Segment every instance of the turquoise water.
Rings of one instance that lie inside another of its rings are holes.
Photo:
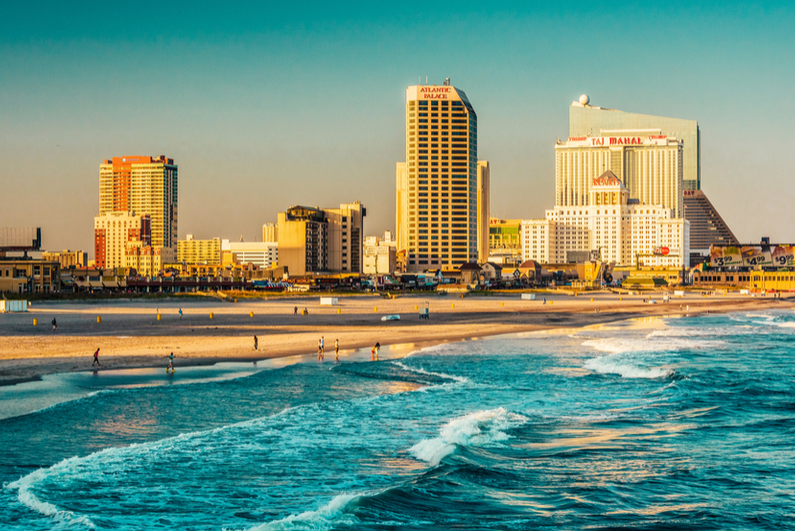
[[[795,312],[771,311],[626,323],[603,328],[544,334],[527,334],[439,345],[399,358],[371,362],[365,354],[320,363],[304,360],[289,366],[220,370],[226,375],[177,372],[173,380],[155,372],[121,373],[106,381],[71,380],[67,401],[0,421],[0,521],[3,529],[189,529],[193,530],[346,529],[790,529],[795,515],[795,391],[792,364]],[[8,409],[24,410],[31,394],[21,386],[2,395]]]

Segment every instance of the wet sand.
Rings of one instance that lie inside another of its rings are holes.
[[[608,292],[576,296],[539,294],[536,301],[521,300],[519,295],[467,296],[399,296],[393,300],[374,296],[340,297],[338,306],[321,306],[319,297],[223,302],[216,300],[172,299],[156,301],[37,302],[24,314],[0,314],[0,386],[38,379],[45,374],[90,370],[94,351],[100,347],[100,370],[167,366],[169,352],[175,353],[175,366],[206,365],[224,361],[250,361],[317,352],[318,338],[325,336],[326,360],[334,357],[334,339],[339,339],[341,352],[375,345],[401,345],[405,350],[439,343],[492,335],[558,328],[572,328],[647,316],[697,315],[706,312],[754,311],[769,308],[791,309],[795,298],[750,297],[746,295],[704,296],[693,293],[663,304],[661,294],[652,295],[658,304],[643,303],[644,296],[620,296]],[[420,321],[417,310],[428,305],[431,319]],[[382,316],[400,314],[401,321],[381,321]],[[51,319],[57,318],[58,328],[52,333]],[[254,351],[254,336],[258,336],[258,350]],[[305,307],[309,314],[300,315]]]

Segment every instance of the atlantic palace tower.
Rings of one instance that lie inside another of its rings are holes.
[[[454,269],[465,263],[485,259],[488,253],[489,187],[489,162],[477,161],[477,116],[465,93],[449,84],[449,79],[442,85],[418,85],[408,87],[406,102],[406,162],[396,164],[397,206],[396,218],[399,261],[409,273],[437,269]]]

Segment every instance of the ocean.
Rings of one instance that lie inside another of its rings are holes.
[[[332,353],[321,363],[312,356],[256,364],[232,364],[210,368],[180,368],[170,377],[161,369],[56,375],[39,382],[4,388],[0,394],[0,523],[2,529],[356,530],[417,529],[795,529],[795,388],[792,367],[795,314],[790,310],[631,321],[594,328],[523,334],[447,343],[424,349],[383,349],[380,361],[371,362],[369,351],[344,355],[336,364]]]

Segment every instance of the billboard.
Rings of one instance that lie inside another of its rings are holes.
[[[39,250],[41,247],[41,229],[32,227],[16,228],[18,227],[0,227],[0,251],[26,251]]]
[[[728,246],[727,247],[711,246],[710,253],[710,267],[724,267],[743,266],[743,257],[740,247]]]
[[[747,267],[753,267],[755,268],[773,265],[771,254],[769,246],[743,246],[742,248],[743,265]]]
[[[778,245],[772,247],[771,257],[774,266],[779,267],[790,267],[795,266],[795,246],[789,245]]]

